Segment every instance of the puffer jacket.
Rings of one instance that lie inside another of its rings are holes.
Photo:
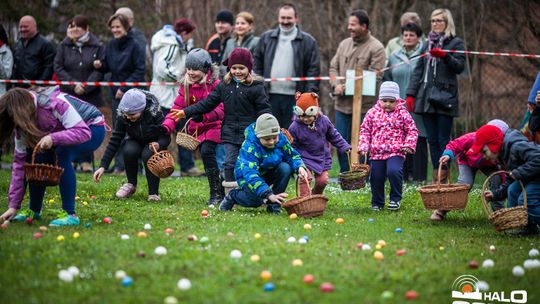
[[[305,167],[300,155],[291,145],[283,133],[280,132],[278,141],[273,149],[268,149],[262,146],[255,133],[255,123],[253,123],[245,129],[245,139],[240,150],[238,158],[235,165],[235,177],[239,186],[247,190],[252,191],[258,196],[264,199],[273,194],[272,190],[262,177],[267,172],[277,167],[280,163],[285,162],[289,164],[296,173],[300,167]]]
[[[216,65],[212,65],[212,70],[209,70],[206,77],[206,82],[193,84],[189,85],[187,95],[186,94],[184,85],[186,81],[185,76],[181,80],[182,85],[179,90],[178,95],[171,109],[183,109],[190,105],[195,104],[207,97],[210,93],[219,83],[219,69]],[[220,134],[222,123],[224,116],[224,110],[223,103],[220,103],[215,109],[203,115],[201,122],[190,121],[188,127],[188,133],[191,134],[197,133],[197,138],[201,143],[207,140],[220,143]],[[170,112],[166,117],[163,123],[169,133],[172,133],[175,129],[176,123],[172,117]]]
[[[391,112],[387,112],[382,108],[380,99],[376,105],[368,111],[361,126],[358,147],[358,152],[369,151],[371,160],[385,160],[391,157],[396,156],[405,157],[405,153],[401,150],[404,148],[409,148],[414,152],[416,147],[416,143],[418,138],[418,131],[413,119],[405,107],[403,100],[398,99],[395,110]]]
[[[459,137],[449,142],[446,147],[442,155],[448,155],[452,161],[457,157],[459,165],[465,165],[472,168],[478,168],[494,166],[495,164],[490,161],[483,159],[481,153],[476,154],[472,155],[466,153],[472,146],[474,142],[476,137],[475,132],[470,132]]]

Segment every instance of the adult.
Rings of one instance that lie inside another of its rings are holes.
[[[128,7],[120,7],[122,8],[118,8],[115,14],[120,14],[124,15],[127,19],[129,24],[129,30],[128,34],[132,36],[137,44],[139,44],[145,51],[146,52],[147,45],[147,41],[145,36],[143,32],[138,29],[134,26],[134,22],[135,22],[133,11]]]
[[[307,77],[320,76],[320,57],[318,43],[309,33],[302,31],[297,24],[299,20],[296,7],[289,2],[280,6],[278,10],[278,27],[265,32],[261,35],[259,45],[254,53],[254,72],[266,78],[275,77]],[[278,120],[281,127],[288,128],[292,121],[296,92],[319,92],[319,81],[301,81],[299,82],[274,82],[265,84],[269,95],[269,101],[272,108],[272,113]]]
[[[421,54],[429,51],[429,55],[419,60],[412,75],[406,94],[408,108],[421,115],[426,129],[433,169],[433,182],[437,178],[438,166],[438,161],[449,141],[454,117],[459,116],[458,86],[457,75],[463,71],[465,66],[465,55],[458,53],[449,53],[444,50],[464,50],[463,40],[455,36],[455,27],[451,12],[447,9],[435,9],[431,15],[431,31],[427,42],[422,46]],[[441,179],[446,179],[446,167],[441,174]]]
[[[207,43],[205,48],[209,53],[212,59],[213,63],[221,64],[224,50],[225,52],[225,47],[232,34],[234,26],[234,16],[232,12],[228,10],[221,10],[216,16],[215,23],[215,27],[216,33],[210,37]]]
[[[0,23],[0,79],[10,79],[12,73],[13,63],[13,55],[9,47],[7,34],[3,26]],[[4,94],[6,90],[6,87],[5,83],[0,83],[0,96]]]
[[[397,50],[403,47],[404,41],[403,36],[403,32],[402,35],[397,36],[390,39],[387,44],[385,48],[385,52],[387,59]],[[421,19],[418,14],[419,13],[413,12],[405,12],[400,19],[400,24],[401,28],[407,24],[412,23],[416,24],[420,29],[422,25],[421,23]],[[424,36],[420,34],[420,42],[424,42]]]
[[[524,118],[521,124],[520,129],[529,140],[534,141],[540,145],[540,79],[540,71],[539,71],[529,93],[528,100],[527,110],[525,114]]]
[[[143,82],[145,66],[144,51],[139,43],[138,45],[132,35],[128,35],[130,27],[128,20],[123,14],[115,14],[109,18],[108,25],[114,37],[107,43],[103,60],[98,60],[94,61],[94,66],[102,72],[111,72],[110,80],[116,82]],[[115,126],[117,109],[123,94],[132,87],[128,86],[110,86],[110,92],[112,103],[112,117],[113,127]],[[117,173],[121,173],[124,169],[122,158],[117,155],[114,169]]]
[[[152,82],[177,82],[181,79],[188,50],[185,42],[192,38],[193,33],[196,29],[195,23],[191,20],[187,18],[180,18],[175,21],[173,25],[167,24],[152,37],[151,44],[151,49],[153,56],[153,71]],[[159,101],[162,112],[167,115],[178,95],[180,85],[151,85],[150,92],[156,96]],[[178,160],[182,175],[187,176],[199,176],[203,173],[196,168],[191,151],[178,147]]]
[[[253,54],[259,42],[260,38],[254,35],[253,29],[254,17],[251,13],[243,11],[236,15],[236,21],[234,29],[234,36],[228,40],[222,57],[222,61],[226,60],[230,54],[235,48],[242,47],[247,49]],[[222,65],[220,67],[226,71],[226,66]]]
[[[103,79],[103,74],[94,68],[93,61],[97,58],[101,58],[104,53],[104,46],[98,37],[91,33],[88,19],[82,15],[77,15],[68,21],[67,36],[61,43],[58,48],[54,63],[54,69],[58,80],[65,81],[85,81],[98,82]],[[99,108],[105,106],[101,93],[101,88],[98,86],[87,86],[80,84],[75,85],[63,85],[59,87],[61,91],[86,101]],[[80,163],[82,172],[92,172],[93,168],[91,163],[93,158],[91,153],[77,157],[76,162]]]
[[[401,36],[402,46],[395,50],[388,59],[388,66],[398,65],[397,66],[385,72],[384,79],[396,82],[400,89],[400,98],[405,99],[408,86],[411,75],[417,63],[416,57],[420,55],[422,44],[421,40],[422,34],[422,30],[416,23],[408,23],[401,27]],[[416,181],[421,182],[426,180],[427,174],[427,143],[426,132],[423,124],[422,117],[416,114],[409,109],[418,129],[418,140],[416,146],[415,154],[407,154],[404,166],[404,179],[407,181]]]
[[[43,80],[48,80],[52,79],[53,73],[53,64],[56,51],[54,45],[38,32],[36,21],[32,16],[26,15],[21,18],[19,22],[19,29],[20,37],[15,46],[13,71],[12,75],[12,79]],[[23,85],[25,88],[29,85]]]
[[[356,10],[351,13],[348,20],[348,30],[351,36],[341,41],[335,54],[330,63],[329,76],[346,76],[346,71],[355,69],[358,67],[364,70],[377,71],[383,68],[385,64],[386,58],[383,44],[370,34],[369,28],[370,22],[369,16],[365,10]],[[345,80],[333,80],[330,81],[335,99],[335,112],[336,128],[338,131],[347,142],[351,143],[352,109],[352,96],[345,96]],[[340,166],[340,172],[349,171],[349,165],[347,155],[343,153],[338,153],[338,158]],[[376,103],[376,97],[363,97],[362,116]],[[377,73],[378,84],[383,76]]]

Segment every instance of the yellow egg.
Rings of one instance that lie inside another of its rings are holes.
[[[260,239],[262,237],[260,233],[255,233],[254,236],[255,239]]]
[[[57,238],[58,241],[64,241],[64,239],[65,239],[63,235],[59,235]]]
[[[342,218],[337,218],[336,220],[336,224],[343,224],[344,223],[344,219]]]
[[[256,255],[252,255],[250,258],[252,262],[258,262],[260,260],[260,256]]]
[[[87,207],[88,203],[87,201],[83,201],[82,203],[85,207],[86,205]]]
[[[74,232],[72,236],[74,238],[79,238],[80,237],[80,233],[78,232]]]
[[[382,247],[380,244],[376,244],[375,247],[375,249],[379,250],[383,248]]]
[[[141,232],[138,232],[137,236],[140,238],[144,238],[147,237],[147,233],[143,231],[139,231]]]
[[[442,245],[441,247],[440,245],[439,250],[441,250],[441,251],[445,249]]]
[[[79,200],[80,198],[81,197],[77,196],[76,195],[75,200]]]
[[[49,198],[48,203],[52,203],[51,204],[55,202],[54,199],[50,199]]]
[[[383,253],[379,251],[375,251],[373,256],[376,260],[380,260],[379,261],[384,259],[384,257]]]
[[[383,248],[387,245],[385,241],[383,240],[379,240],[377,244],[381,245],[382,249]]]
[[[289,218],[293,220],[298,218],[298,215],[295,213],[293,213],[289,215]]]
[[[260,277],[261,279],[266,281],[271,279],[272,277],[271,272],[266,270],[261,272]]]
[[[311,230],[312,228],[313,227],[309,224],[305,224],[304,227],[305,230]]]
[[[292,265],[296,267],[304,266],[303,265],[303,263],[301,259],[296,259],[292,261]]]

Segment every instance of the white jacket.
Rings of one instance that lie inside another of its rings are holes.
[[[13,58],[12,53],[8,46],[5,43],[0,49],[0,79],[10,79],[12,72],[13,62]],[[5,83],[0,83],[0,96],[4,94],[6,90],[6,86]]]
[[[177,82],[181,77],[181,73],[184,69],[185,61],[187,54],[186,48],[180,36],[176,33],[171,25],[166,25],[152,37],[151,44],[151,50],[153,54],[153,75],[152,82]],[[171,108],[178,93],[179,86],[173,86],[151,85],[150,92],[154,94],[158,99],[161,107],[169,109]]]

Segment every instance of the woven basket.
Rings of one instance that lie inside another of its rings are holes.
[[[195,132],[193,136],[187,133],[187,129],[188,125],[191,120],[191,118],[186,121],[186,123],[180,132],[177,133],[176,142],[178,145],[186,149],[191,151],[195,151],[196,150],[200,143],[200,142],[197,138],[197,129]]]
[[[290,144],[292,144],[294,140],[292,136],[288,130],[284,128],[281,128],[281,131],[285,136],[288,140]]]
[[[324,213],[328,199],[323,195],[318,194],[313,196],[310,191],[310,196],[303,197],[299,197],[299,180],[297,177],[296,182],[296,198],[289,200],[282,204],[285,209],[289,215],[294,213],[301,217],[310,218],[320,216]],[[306,177],[306,182],[309,184]]]
[[[35,156],[38,149],[37,144],[33,151],[31,163],[29,165],[28,163],[24,164],[24,170],[26,178],[28,182],[33,184],[45,186],[55,186],[59,184],[62,175],[64,171],[63,167],[58,167],[58,161],[55,153],[55,165],[47,164],[35,164]]]
[[[451,179],[450,170],[448,170],[448,184],[440,184],[442,164],[441,162],[439,166],[437,183],[420,187],[417,191],[420,193],[424,205],[426,209],[435,210],[435,209],[448,211],[451,210],[462,210],[466,207],[468,200],[468,195],[470,187],[468,184],[450,184]]]
[[[345,172],[339,173],[339,180],[340,186],[342,190],[356,190],[365,187],[366,181],[369,175],[370,167],[367,163],[367,155],[364,159],[364,163],[362,164],[351,163],[350,156],[350,152],[347,153],[351,170]]]
[[[486,191],[489,181],[494,175],[508,173],[504,171],[498,171],[491,174],[485,181],[482,188],[482,193],[481,197],[482,205],[484,210],[488,216],[489,220],[494,224],[497,231],[503,231],[508,229],[519,228],[527,225],[528,221],[527,204],[527,200],[526,191],[522,182],[518,180],[522,189],[523,196],[524,200],[524,205],[510,208],[505,208],[492,212],[483,194]]]
[[[170,152],[166,150],[160,151],[158,152],[155,146],[151,144],[150,146],[154,153],[149,159],[147,163],[148,168],[152,173],[160,178],[165,178],[170,176],[174,171],[175,163],[174,158]]]

